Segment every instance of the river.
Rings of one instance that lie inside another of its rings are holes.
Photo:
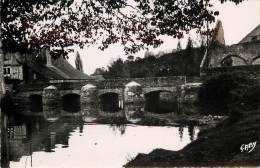
[[[70,168],[74,167],[81,168],[120,168],[139,153],[148,153],[157,148],[161,148],[171,150],[180,150],[196,138],[199,131],[198,127],[151,126],[131,125],[120,125],[116,126],[103,124],[91,123],[86,123],[77,117],[62,118],[55,122],[50,123],[39,117],[32,117],[25,119],[14,117],[9,117],[6,127],[2,133],[2,160],[2,167],[19,168],[23,167],[42,168]]]

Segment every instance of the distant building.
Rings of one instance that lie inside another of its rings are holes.
[[[245,37],[238,43],[248,43],[253,42],[260,41],[260,23],[258,26]]]
[[[200,66],[201,70],[202,71],[203,71],[214,68],[227,67],[235,67],[235,68],[252,65],[260,65],[260,25],[259,25],[239,42],[240,43],[229,46],[226,46],[225,43],[224,34],[224,30],[220,21],[219,21],[216,26],[211,42],[204,56]]]

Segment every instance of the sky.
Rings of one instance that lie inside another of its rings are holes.
[[[216,19],[221,20],[224,30],[225,41],[227,45],[231,45],[237,43],[258,25],[260,24],[260,0],[246,0],[242,3],[238,5],[233,4],[235,3],[228,2],[221,4],[218,0],[214,0],[214,8],[218,10],[220,13]],[[118,58],[126,59],[123,48],[120,44],[116,44],[109,47],[109,48],[103,51],[99,50],[97,46],[84,47],[83,50],[75,46],[75,51],[78,51],[82,59],[84,72],[89,75],[94,72],[96,68],[107,67],[111,63]],[[162,52],[169,52],[176,48],[178,40],[168,36],[162,36],[164,43],[159,47],[155,49],[149,47],[149,50],[155,54]],[[75,67],[75,53],[70,53],[68,61]],[[182,48],[185,48],[186,43],[188,35],[181,39]],[[146,50],[142,50],[134,55],[136,57],[143,57]]]

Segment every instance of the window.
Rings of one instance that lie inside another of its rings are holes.
[[[4,67],[4,74],[10,74],[11,70],[10,72],[10,67]]]

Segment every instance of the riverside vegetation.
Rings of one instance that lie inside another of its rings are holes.
[[[125,167],[140,167],[144,166],[148,167],[179,166],[255,166],[260,165],[260,147],[257,143],[259,143],[259,130],[260,116],[259,112],[260,96],[260,91],[259,82],[255,79],[249,79],[247,74],[222,74],[211,79],[204,83],[199,95],[201,106],[205,113],[209,114],[228,115],[228,118],[218,124],[214,127],[202,130],[199,134],[197,140],[192,142],[181,150],[177,151],[172,151],[161,149],[156,149],[148,154],[138,154],[136,158],[135,158],[125,165]],[[240,149],[243,144],[248,144],[251,142],[256,142],[256,146],[251,152],[245,151]]]

